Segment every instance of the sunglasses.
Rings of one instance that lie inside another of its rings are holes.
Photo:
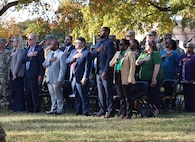
[[[184,48],[193,48],[188,46],[187,46]]]

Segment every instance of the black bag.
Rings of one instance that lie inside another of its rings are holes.
[[[141,116],[142,118],[151,117],[156,117],[158,113],[158,110],[155,105],[153,105],[145,103],[141,103],[140,106],[140,110]]]

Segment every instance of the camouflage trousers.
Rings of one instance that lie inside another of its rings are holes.
[[[7,77],[3,77],[3,79],[1,76],[0,81],[0,111],[3,110],[8,110],[10,105],[10,88],[9,83],[7,79]]]

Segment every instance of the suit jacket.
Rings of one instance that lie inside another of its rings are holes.
[[[135,82],[135,77],[134,79],[135,71],[135,66],[136,68],[135,61],[135,56],[133,52],[127,51],[125,52],[127,53],[125,53],[123,58],[121,60],[121,76],[122,84],[124,85],[128,85],[130,83],[134,84]],[[120,51],[117,51],[112,59],[109,64],[112,67],[114,67],[114,84],[115,82],[115,72],[117,61],[118,56],[119,58]]]
[[[23,63],[27,63],[25,62],[30,61],[30,65],[29,72],[31,78],[37,78],[38,76],[42,76],[43,78],[45,71],[45,70],[42,65],[42,64],[44,60],[44,52],[43,48],[42,48],[39,46],[37,44],[34,50],[35,51],[39,52],[37,54],[37,56],[35,56],[31,57],[31,58],[27,56],[28,54],[28,50],[29,52],[30,47],[26,48],[25,53],[23,60]]]
[[[104,72],[109,75],[113,73],[113,71],[111,67],[109,67],[109,63],[113,56],[115,52],[115,49],[114,44],[111,39],[107,38],[105,39],[103,39],[99,41],[98,42],[95,47],[94,51],[93,52],[93,58],[97,57],[97,73],[99,73],[100,74]],[[104,46],[105,48],[105,52],[99,53],[98,54],[97,50],[99,47],[100,46]]]
[[[14,74],[15,74],[19,77],[24,77],[25,65],[26,64],[22,63],[23,58],[25,53],[25,50],[22,48],[17,48],[16,51],[11,53],[10,69],[13,75]]]
[[[52,50],[47,56],[44,62],[43,61],[43,66],[44,68],[48,67],[47,78],[46,77],[46,82],[48,82],[52,84],[57,84],[58,81],[63,82],[64,80],[64,78],[67,66],[66,62],[66,58],[67,58],[65,54],[59,49],[54,52]],[[57,59],[57,60],[51,63],[50,60],[52,56],[53,52],[54,54],[53,58],[54,57],[58,58]]]
[[[88,48],[84,48],[84,50],[83,48],[81,52],[83,55],[84,56],[76,60],[75,74],[74,73],[77,83],[81,83],[79,82],[83,79],[81,78],[86,78],[88,79],[90,74],[91,64],[91,53],[86,49]],[[75,60],[73,57],[76,53],[77,50],[75,49],[76,50],[72,50],[69,57],[68,58],[66,62],[68,64],[72,64]]]
[[[73,45],[72,44],[68,50],[68,52],[70,52],[75,49],[75,46]],[[66,48],[67,47],[63,47],[60,49],[64,52]],[[66,58],[68,58],[70,54],[66,56],[68,57]]]
[[[71,80],[71,76],[72,78],[71,74],[70,65],[67,65],[66,73],[65,76],[65,80]],[[68,50],[68,52],[72,53],[70,52],[75,49],[75,46],[73,45],[72,44]],[[60,49],[64,52],[66,48],[67,47],[63,47]],[[67,57],[68,58],[70,54],[68,54]]]

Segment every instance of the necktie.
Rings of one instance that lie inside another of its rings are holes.
[[[53,57],[55,53],[53,52],[51,56],[51,59]]]
[[[26,69],[27,71],[30,67],[30,62],[31,58],[30,60],[26,62]],[[27,54],[31,54],[29,53],[33,52],[33,48],[31,46]]]
[[[76,60],[72,63],[71,67],[72,65],[72,69],[73,73],[75,73],[76,63],[77,60]],[[79,51],[76,51],[75,55],[79,53]]]
[[[68,47],[66,47],[65,50],[66,53],[68,51]]]
[[[53,51],[49,59],[51,65],[51,62],[52,64],[51,60],[54,56],[55,53]]]

